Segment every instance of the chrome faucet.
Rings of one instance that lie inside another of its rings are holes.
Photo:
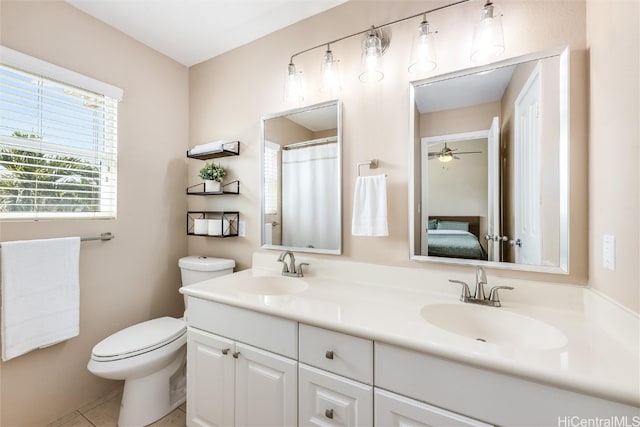
[[[308,263],[300,263],[296,266],[294,253],[288,250],[281,253],[277,261],[283,263],[282,272],[282,276],[303,277],[303,266],[308,266]],[[287,265],[286,258],[289,255],[289,265]]]
[[[488,284],[485,271],[481,266],[476,266],[476,285],[474,294],[472,297],[471,295],[469,287],[465,282],[457,280],[449,280],[449,282],[462,285],[462,292],[459,300],[466,303],[470,303],[484,305],[495,307],[500,307],[501,305],[498,292],[501,289],[513,290],[514,288],[510,286],[498,286],[492,287],[489,293],[489,297],[485,297],[484,285]]]

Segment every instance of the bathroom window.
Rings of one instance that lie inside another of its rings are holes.
[[[278,155],[280,146],[269,141],[265,141],[264,156],[264,189],[265,211],[265,215],[273,215],[277,214],[278,200]]]
[[[15,219],[47,219],[116,218],[117,153],[117,106],[122,94],[120,89],[6,48],[0,47],[0,147],[0,220]]]

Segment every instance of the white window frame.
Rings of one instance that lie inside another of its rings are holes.
[[[78,212],[66,211],[56,212],[44,210],[34,211],[14,211],[0,212],[0,220],[57,219],[115,219],[117,211],[117,103],[122,100],[123,90],[116,87],[3,46],[0,46],[0,63],[27,75],[31,75],[40,81],[45,81],[49,84],[57,84],[66,88],[70,86],[86,93],[94,94],[105,99],[109,104],[109,111],[114,113],[106,120],[113,126],[105,126],[102,130],[104,135],[95,149],[84,147],[75,147],[48,142],[44,140],[39,140],[0,135],[0,144],[5,148],[47,153],[78,158],[92,158],[101,161],[100,182],[101,196],[104,192],[111,191],[112,197],[101,197],[99,211],[93,212]]]
[[[278,212],[278,157],[280,150],[280,145],[274,143],[270,141],[265,141],[264,154],[263,152],[264,160],[264,190],[265,203],[264,207],[265,211],[265,215],[276,215]]]

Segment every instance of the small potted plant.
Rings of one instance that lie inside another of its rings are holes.
[[[204,187],[205,192],[221,192],[221,183],[226,173],[225,169],[219,164],[209,163],[207,162],[201,170],[200,168],[199,175],[204,181]]]

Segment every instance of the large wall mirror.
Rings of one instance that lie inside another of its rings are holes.
[[[341,129],[341,105],[338,100],[265,116],[261,121],[262,157],[261,170],[262,192],[261,202],[262,234],[262,248],[281,249],[330,254],[341,254],[342,247],[341,170]]]
[[[411,83],[410,95],[412,148],[410,152],[410,243],[412,260],[482,265],[501,268],[568,274],[568,217],[569,52],[566,48],[532,54],[492,64]]]

